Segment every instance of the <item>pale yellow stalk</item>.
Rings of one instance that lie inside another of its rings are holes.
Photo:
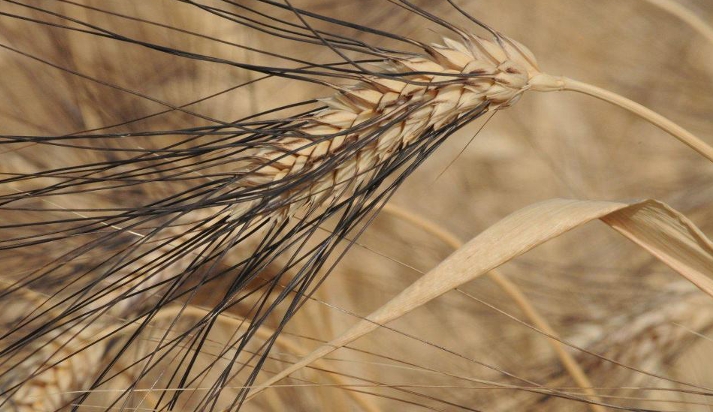
[[[665,11],[678,18],[684,22],[706,39],[709,43],[713,44],[713,26],[682,4],[673,0],[643,0]]]
[[[544,91],[573,91],[585,94],[613,104],[625,109],[635,114],[668,133],[683,143],[690,147],[709,160],[713,162],[713,148],[702,140],[674,122],[644,106],[615,93],[589,84],[564,77],[556,77],[544,74],[542,74],[530,80],[533,90]]]

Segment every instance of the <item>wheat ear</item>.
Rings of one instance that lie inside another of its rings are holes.
[[[242,184],[248,187],[263,187],[292,180],[297,182],[291,189],[279,195],[237,205],[232,214],[239,217],[263,201],[262,209],[283,218],[291,216],[299,208],[331,204],[342,194],[352,194],[377,166],[416,141],[426,131],[444,128],[467,116],[506,107],[514,103],[529,86],[530,79],[539,73],[535,59],[525,47],[503,36],[490,40],[463,33],[460,41],[445,39],[442,45],[423,45],[426,54],[404,58],[392,58],[384,64],[385,72],[377,75],[365,75],[357,85],[348,88],[336,87],[338,93],[322,101],[328,106],[303,119],[296,125],[297,133],[255,147],[250,157],[250,163],[243,171]],[[320,171],[327,159],[336,160],[336,166],[315,178],[299,184],[299,177],[309,172]]]

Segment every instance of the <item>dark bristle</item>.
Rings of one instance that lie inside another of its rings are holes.
[[[368,173],[374,174],[351,195],[322,209],[309,208],[294,222],[274,223],[263,217],[297,199],[288,196],[278,203],[259,202],[240,216],[226,217],[233,205],[248,204],[256,199],[279,199],[294,188],[324,176],[379,136],[381,129],[346,148],[339,155],[325,158],[320,167],[287,180],[249,188],[241,187],[240,163],[249,149],[299,132],[301,121],[317,109],[295,112],[305,106],[316,107],[313,100],[285,105],[236,120],[224,120],[202,114],[191,107],[273,76],[322,84],[358,80],[368,75],[385,76],[366,69],[364,65],[386,56],[411,55],[413,51],[385,48],[320,28],[312,27],[307,19],[338,28],[349,28],[414,46],[420,43],[391,33],[269,1],[260,1],[266,9],[225,1],[221,7],[192,1],[183,3],[244,28],[289,41],[329,47],[341,61],[326,63],[249,47],[141,16],[69,1],[60,6],[35,5],[9,0],[17,9],[0,13],[2,19],[18,22],[54,35],[81,36],[86,43],[101,38],[145,48],[150,52],[246,70],[264,76],[180,105],[86,73],[81,69],[2,43],[1,47],[42,66],[137,99],[163,106],[163,110],[66,134],[25,135],[4,130],[0,145],[12,151],[30,144],[45,153],[59,149],[85,160],[28,172],[6,173],[0,183],[8,188],[17,183],[23,190],[0,192],[0,209],[18,217],[1,228],[14,234],[0,240],[3,253],[51,253],[28,272],[14,274],[2,293],[2,300],[18,299],[29,290],[37,295],[37,307],[3,333],[0,357],[3,407],[11,405],[14,394],[37,375],[68,360],[56,359],[23,377],[16,371],[38,353],[35,344],[46,345],[60,337],[70,346],[88,326],[102,321],[106,336],[76,350],[75,357],[95,345],[105,345],[104,361],[89,384],[67,404],[77,411],[94,390],[113,386],[125,372],[134,380],[106,408],[127,408],[132,390],[154,379],[166,380],[161,385],[183,387],[204,384],[207,374],[217,374],[204,394],[180,391],[159,393],[155,410],[173,410],[188,401],[197,410],[217,410],[219,397],[224,404],[223,388],[240,375],[244,386],[229,404],[229,410],[239,408],[269,355],[272,345],[288,320],[306,302],[404,179],[449,135],[484,112],[479,109],[450,126],[425,132],[417,141]],[[116,30],[123,20],[220,43],[299,66],[267,66],[232,60],[149,41]],[[236,337],[220,352],[232,359],[223,367],[218,362],[198,365],[198,359],[220,313],[238,308],[250,325]],[[206,316],[179,330],[179,317],[151,342],[151,320],[168,305],[184,307],[206,299],[213,305]],[[149,120],[160,125],[163,116],[178,112],[208,125],[168,129],[134,129],[133,124]],[[255,331],[272,319],[280,319],[271,339],[253,344]],[[96,22],[71,15],[78,10],[103,17]],[[273,17],[272,12],[281,9],[291,12],[293,19]],[[329,220],[332,230],[325,232],[322,226]],[[144,347],[142,356],[131,355]]]

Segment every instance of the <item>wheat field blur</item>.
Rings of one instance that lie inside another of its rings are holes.
[[[480,120],[458,132],[413,173],[316,293],[289,323],[273,349],[261,376],[271,376],[372,312],[454,252],[441,238],[401,215],[408,212],[465,242],[514,211],[546,199],[612,200],[659,199],[685,215],[709,237],[713,235],[713,165],[659,129],[622,110],[585,96],[567,93],[529,94],[508,110]],[[589,411],[585,393],[562,366],[549,338],[533,327],[513,299],[488,277],[481,277],[419,308],[295,374],[244,405],[243,410],[370,410]],[[500,267],[500,273],[516,284],[562,339],[590,381],[601,402],[628,410],[711,411],[713,383],[713,300],[642,249],[599,222],[592,222],[550,241]],[[713,43],[680,19],[646,0],[482,0],[457,2],[473,16],[529,47],[547,73],[562,74],[610,89],[667,116],[709,142],[713,140]],[[139,47],[14,20],[0,23],[1,133],[57,135],[115,124],[167,108],[89,79],[101,80],[177,106],[261,76],[234,67],[152,54]],[[127,125],[124,130],[154,130],[209,125],[212,119],[232,120],[275,107],[331,94],[325,87],[280,79],[266,79],[189,107],[205,119],[176,111]],[[183,28],[254,48],[330,62],[340,58],[320,44],[295,51],[292,43],[271,38],[172,1],[127,1],[121,5],[92,1],[81,2]],[[388,2],[373,0],[349,2],[304,0],[293,4],[315,12],[426,41],[438,41],[444,31]],[[138,22],[121,21],[69,3],[52,5],[56,10],[140,37],[250,64],[271,64],[273,57]],[[37,146],[1,153],[0,171],[39,169],[57,159],[89,163],[97,159],[77,158],[71,147]],[[54,254],[39,245],[14,254],[0,252],[0,265],[20,269],[24,261]],[[233,334],[236,323],[227,317],[211,333],[204,356],[212,357]],[[445,2],[414,2],[462,28],[474,26]],[[160,193],[117,193],[117,199],[103,199],[88,193],[85,204],[143,201]],[[713,27],[713,1],[680,1]],[[32,55],[85,75],[81,77],[52,69]],[[91,395],[87,404],[102,405],[102,393]],[[0,11],[17,11],[14,4],[2,3]],[[152,410],[150,394],[139,410]],[[211,385],[207,378],[191,390]],[[23,219],[9,214],[1,219]],[[180,409],[191,410],[190,400]]]

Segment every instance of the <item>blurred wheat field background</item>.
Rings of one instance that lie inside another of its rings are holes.
[[[46,345],[52,334],[24,340],[3,331],[0,371],[0,410],[20,410],[12,396],[35,397],[35,410],[47,410],[43,398],[62,398],[77,410],[297,410],[575,411],[595,410],[707,411],[713,409],[713,299],[652,255],[597,220],[559,236],[498,267],[499,273],[520,289],[527,303],[547,321],[592,387],[583,387],[563,365],[557,346],[492,277],[480,276],[347,345],[241,404],[234,403],[257,359],[230,379],[220,374],[238,356],[231,346],[257,298],[250,297],[226,309],[199,338],[173,350],[156,351],[151,363],[207,370],[189,383],[162,373],[171,367],[157,368],[138,378],[155,343],[190,331],[231,283],[222,278],[162,309],[132,343],[121,346],[135,331],[130,326],[102,340],[108,347],[91,344],[119,317],[107,312],[82,319],[85,329],[69,331],[75,342],[91,342],[80,351],[68,345]],[[448,138],[408,179],[277,337],[253,386],[260,384],[372,313],[452,254],[456,242],[466,242],[521,208],[554,198],[623,202],[655,198],[683,214],[709,238],[713,232],[713,164],[644,120],[609,104],[575,93],[532,93],[509,109],[478,119]],[[333,91],[321,85],[274,77],[233,66],[162,53],[145,47],[55,26],[80,27],[61,15],[148,42],[255,66],[279,66],[283,55],[321,64],[343,60],[324,44],[298,44],[231,22],[183,1],[0,1],[1,135],[59,136],[119,124],[160,112],[165,113],[106,130],[118,136],[95,143],[108,150],[82,151],[70,145],[15,142],[0,147],[1,178],[121,158],[123,149],[161,149],[175,137],[119,136],[126,133],[212,126],[294,103],[330,96]],[[638,0],[563,1],[547,0],[482,0],[455,2],[475,18],[531,48],[544,72],[570,76],[621,94],[667,117],[713,144],[713,42],[702,32],[661,6],[670,2]],[[0,249],[2,288],[0,317],[7,332],[39,312],[38,323],[53,317],[54,294],[71,286],[72,277],[101,262],[77,259],[67,263],[53,281],[14,289],[23,276],[81,245],[81,236],[66,235],[60,248],[54,242]],[[446,30],[388,1],[372,0],[350,2],[303,0],[291,4],[308,11],[427,42],[439,42]],[[159,180],[163,172],[153,171],[157,184],[31,200],[26,205],[41,209],[47,220],[72,218],[61,208],[135,208],[178,192],[192,182]],[[53,229],[21,225],[37,219],[31,210],[1,210],[3,241]],[[413,1],[419,6],[459,27],[475,31],[477,27],[446,2]],[[258,354],[274,331],[282,328],[280,312],[266,319],[244,351]],[[247,1],[231,3],[201,2],[241,14],[240,4],[298,23],[292,12]],[[0,195],[10,195],[62,181],[55,175],[47,181],[25,180],[2,181]],[[673,1],[713,26],[713,2]],[[385,48],[398,47],[398,43],[341,26],[339,34]],[[43,383],[44,393],[18,392],[17,384],[32,374]],[[33,371],[23,369],[32,352],[48,358]],[[89,256],[96,258],[122,247],[119,239]],[[250,250],[238,250],[220,265],[233,266]],[[179,106],[252,81],[246,85],[177,110]],[[203,398],[219,381],[225,388],[209,402]],[[234,172],[228,162],[200,173]],[[326,259],[325,269],[336,262],[347,241]],[[326,232],[338,225],[334,218],[323,223]],[[266,113],[256,119],[280,118]],[[41,18],[56,26],[30,21]]]

